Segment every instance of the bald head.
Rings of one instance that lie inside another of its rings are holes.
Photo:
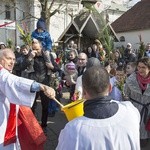
[[[78,59],[78,63],[77,61],[78,66],[83,67],[84,65],[85,67],[88,59],[88,58],[86,54],[87,53],[82,53],[84,52],[80,53],[79,52]]]
[[[15,62],[15,55],[13,51],[11,49],[7,48],[6,49],[0,50],[0,64],[6,69],[11,72],[12,72]]]
[[[0,58],[1,60],[4,55],[5,57],[7,53],[14,53],[11,49],[7,48],[0,50]]]

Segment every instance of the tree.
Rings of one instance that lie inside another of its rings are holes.
[[[46,21],[46,25],[49,31],[50,22],[50,18],[57,13],[59,13],[60,10],[62,5],[64,4],[61,2],[59,3],[57,8],[52,11],[52,9],[55,3],[58,2],[56,3],[60,2],[56,0],[52,0],[50,3],[49,0],[37,0],[40,2],[41,6],[41,18],[42,18]]]
[[[106,21],[108,20],[105,20],[103,15],[101,14],[103,13],[99,14],[98,15],[100,19],[101,25],[101,30],[100,30],[98,39],[100,40],[102,44],[105,48],[106,54],[107,59],[111,59],[110,56],[111,58],[111,54],[114,47],[114,39],[112,33],[111,28],[109,24],[110,23]]]
[[[110,56],[112,55],[110,55],[113,49],[114,45],[114,41],[111,35],[111,33],[110,29],[108,25],[107,24],[104,28],[100,38],[105,48],[108,60],[109,58],[110,60]]]
[[[145,45],[143,41],[142,42],[142,37],[143,36],[139,35],[139,41],[140,39],[139,46],[140,44],[139,48],[138,59],[142,58],[144,56],[145,52]]]

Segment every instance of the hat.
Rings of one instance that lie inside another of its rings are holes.
[[[66,69],[69,70],[75,70],[76,69],[76,65],[71,61],[71,62],[66,64]]]
[[[126,43],[128,44],[126,45],[131,47],[133,45],[130,43]]]
[[[5,45],[4,42],[0,42],[0,45]]]
[[[44,19],[40,18],[37,23],[37,29],[39,29],[39,28],[43,30],[46,30],[46,26],[45,21]]]
[[[20,49],[20,46],[16,46],[16,49]]]

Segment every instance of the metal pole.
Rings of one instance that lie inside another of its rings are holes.
[[[15,47],[17,44],[17,35],[16,22],[17,24],[16,19],[16,1],[14,1],[14,15],[15,27]]]

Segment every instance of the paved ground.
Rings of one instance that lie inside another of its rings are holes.
[[[48,128],[47,126],[48,131],[47,140],[45,146],[44,145],[44,150],[55,150],[56,146],[57,146],[59,134],[61,130],[61,128],[62,130],[67,122],[68,122],[64,113],[60,110],[56,113],[55,117],[49,117],[48,120]],[[39,99],[36,111],[36,116],[38,119],[40,123],[41,113],[41,104]],[[65,104],[68,102],[69,95],[68,92],[64,92],[63,94],[63,98],[61,100],[62,103]]]

